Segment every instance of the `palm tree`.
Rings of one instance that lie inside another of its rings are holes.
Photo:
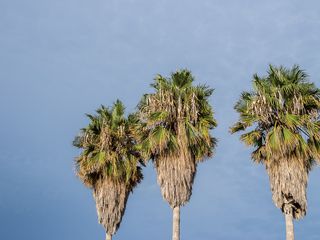
[[[306,215],[307,205],[306,190],[308,178],[308,174],[313,164],[314,159],[319,158],[320,123],[319,120],[320,98],[320,91],[314,84],[309,82],[307,74],[297,66],[290,69],[270,65],[267,77],[260,77],[254,74],[253,81],[253,86],[254,90],[250,92],[243,92],[239,101],[235,104],[235,109],[240,115],[239,121],[231,128],[231,132],[246,131],[246,133],[242,134],[240,139],[249,146],[255,147],[252,153],[252,158],[254,162],[264,164],[269,177],[271,188],[273,203],[285,214],[287,240],[294,240],[293,219],[299,219]]]
[[[144,96],[138,106],[141,125],[139,145],[141,151],[146,159],[152,159],[157,173],[157,179],[161,189],[162,196],[169,204],[173,210],[173,240],[180,240],[180,207],[186,204],[190,199],[192,192],[192,187],[196,171],[197,164],[207,158],[211,157],[216,141],[210,134],[210,129],[216,128],[216,122],[213,116],[213,111],[207,99],[213,94],[213,90],[204,85],[192,86],[194,78],[189,70],[181,70],[172,74],[170,78],[166,78],[160,75],[155,78],[155,82],[151,85],[155,90],[155,92]]]
[[[128,196],[143,178],[139,164],[140,158],[139,153],[135,150],[134,125],[134,118],[130,115],[127,120],[124,115],[124,107],[120,100],[116,101],[111,109],[102,106],[96,111],[97,115],[91,115],[87,114],[90,120],[89,126],[81,130],[81,134],[74,139],[74,146],[82,149],[81,154],[76,158],[77,174],[84,184],[93,190],[93,195],[95,199],[99,223],[106,229],[106,239],[111,239],[119,227],[124,213]]]

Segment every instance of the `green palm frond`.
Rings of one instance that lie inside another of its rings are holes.
[[[319,154],[317,149],[320,129],[318,124],[320,105],[320,91],[313,83],[308,82],[308,75],[296,65],[289,69],[281,66],[277,67],[270,65],[267,76],[263,77],[256,75],[253,76],[253,92],[243,92],[239,100],[235,105],[235,109],[240,115],[240,119],[229,129],[233,133],[240,131],[245,131],[252,126],[254,130],[242,135],[240,139],[247,144],[256,148],[254,155],[256,160],[257,155],[263,157],[274,155],[290,155],[294,156],[298,153],[308,158],[313,158]],[[261,140],[258,136],[265,136],[265,141]],[[260,154],[262,146],[264,149],[264,154]],[[311,139],[314,135],[316,137]]]
[[[144,95],[138,105],[140,122],[140,140],[139,148],[144,152],[144,156],[149,159],[159,155],[171,155],[180,151],[178,144],[180,135],[187,135],[187,150],[193,153],[198,161],[211,155],[216,142],[216,140],[210,136],[210,130],[216,127],[217,123],[213,116],[213,111],[208,99],[212,94],[214,90],[205,85],[201,85],[193,86],[194,78],[189,70],[184,69],[173,73],[169,78],[157,75],[154,82],[151,86],[155,89],[154,93]]]
[[[142,174],[138,163],[141,159],[140,153],[136,147],[136,125],[138,125],[138,119],[136,115],[129,115],[128,119],[125,116],[125,108],[121,101],[117,100],[113,105],[111,109],[103,106],[96,110],[96,115],[86,114],[90,121],[87,127],[81,130],[80,135],[74,138],[73,145],[81,149],[81,153],[76,159],[77,171],[79,176],[89,187],[93,187],[98,180],[107,177],[119,181],[124,181],[130,184],[134,184],[133,178],[140,182],[140,175],[142,179]]]

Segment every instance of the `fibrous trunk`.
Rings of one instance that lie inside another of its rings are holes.
[[[285,206],[291,208],[292,216],[293,218],[298,219],[305,216],[307,208],[307,203],[306,192],[308,176],[308,167],[306,163],[302,160],[291,158],[280,158],[282,159],[271,161],[266,164],[266,168],[269,176],[272,194],[273,201],[277,207],[281,209],[284,214],[285,212]]]
[[[173,229],[172,240],[180,240],[180,207],[178,206],[174,208],[173,209]]]
[[[106,240],[112,240],[112,235],[108,233],[106,233]]]
[[[168,202],[172,208],[186,204],[189,200],[191,196],[192,192],[192,187],[196,171],[196,163],[194,158],[190,152],[188,147],[185,129],[183,124],[178,124],[178,132],[177,136],[178,142],[178,149],[176,153],[172,154],[162,155],[158,156],[155,160],[155,168],[156,166],[158,184],[160,185],[162,195],[164,199],[168,201]]]
[[[125,211],[126,203],[128,198],[129,192],[128,188],[125,182],[117,181],[112,180],[108,178],[104,178],[97,181],[95,185],[94,191],[93,193],[96,203],[98,218],[99,223],[103,225],[107,232],[107,235],[114,235],[119,227],[123,215]]]
[[[187,159],[179,157],[174,158],[168,157],[157,158],[156,163],[157,179],[160,186],[162,195],[165,200],[169,203],[172,208],[186,204],[189,200],[191,196],[193,183],[195,174],[195,163],[188,158]]]

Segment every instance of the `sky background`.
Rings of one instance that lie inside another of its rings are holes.
[[[110,105],[119,97],[125,103],[128,112],[133,111],[142,94],[152,91],[149,85],[157,73],[167,76],[173,71],[182,68],[191,69],[198,83],[204,83],[216,89],[211,99],[219,125],[213,132],[219,141],[215,156],[199,166],[190,203],[181,210],[181,240],[230,240],[234,239],[257,240],[284,239],[284,219],[280,211],[272,203],[268,178],[263,166],[253,164],[250,158],[250,149],[240,142],[237,135],[229,135],[228,129],[238,118],[232,107],[243,90],[249,90],[253,73],[265,74],[269,64],[289,66],[298,64],[309,73],[310,79],[320,87],[320,4],[318,0],[303,1],[299,0],[198,0],[125,0],[0,0],[0,218],[0,238],[4,240],[81,240],[104,239],[104,230],[97,222],[95,206],[90,190],[85,188],[75,175],[74,158],[80,151],[72,147],[73,138],[88,122],[84,114],[91,113],[101,104]],[[153,167],[150,163],[144,171],[145,179],[130,197],[122,224],[114,239],[162,240],[171,238],[171,209],[161,196]],[[310,175],[308,190],[308,215],[295,225],[296,239],[315,240],[320,238],[320,170],[316,167]]]

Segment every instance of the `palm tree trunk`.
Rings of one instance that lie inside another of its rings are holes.
[[[286,225],[286,240],[294,240],[294,227],[293,223],[292,208],[291,206],[285,206],[285,211],[284,210]],[[291,208],[290,211],[288,208]],[[288,210],[286,210],[287,207]]]
[[[180,240],[180,206],[178,206],[173,208],[173,233],[172,240]]]
[[[106,233],[106,240],[112,240],[112,235],[108,233]]]

